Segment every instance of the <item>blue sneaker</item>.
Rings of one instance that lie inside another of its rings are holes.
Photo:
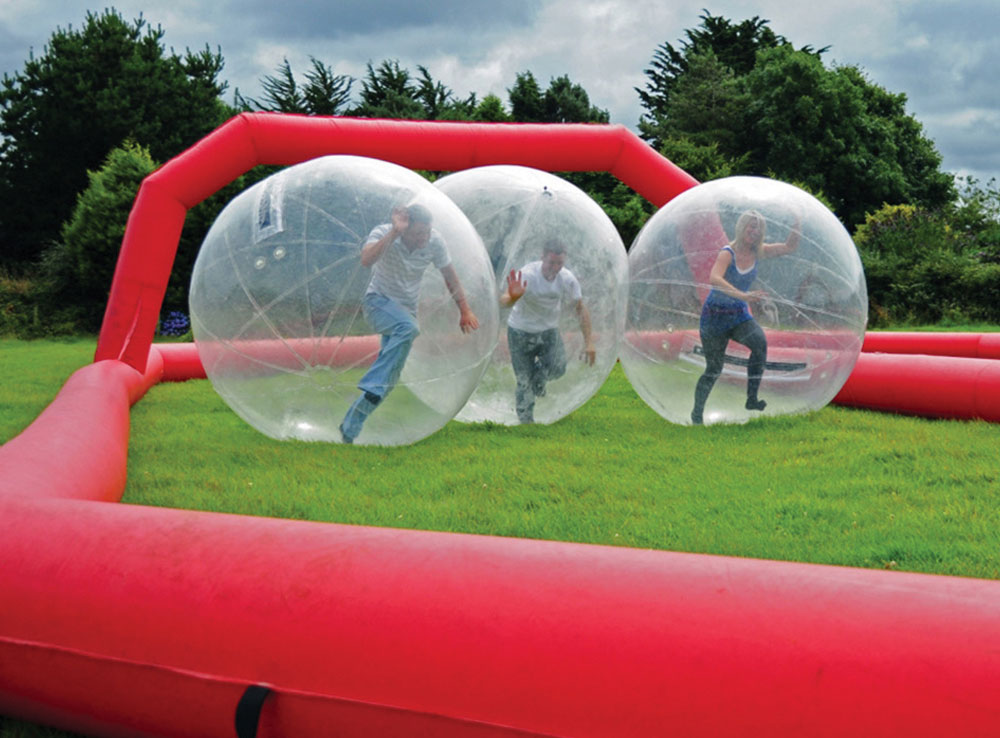
[[[351,444],[360,433],[363,425],[367,418],[381,400],[378,396],[364,392],[352,403],[339,427],[344,443]]]

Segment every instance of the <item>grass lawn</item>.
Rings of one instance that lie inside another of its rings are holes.
[[[760,419],[742,426],[681,427],[667,423],[644,404],[617,366],[598,395],[573,414],[552,426],[512,427],[451,422],[441,431],[412,446],[385,448],[273,441],[246,425],[220,400],[207,381],[157,385],[133,408],[126,503],[347,523],[550,539],[1000,579],[1000,462],[1000,425],[978,422],[926,420],[830,406],[813,414]],[[72,371],[92,359],[94,339],[69,341],[0,341],[0,442],[6,441],[35,419]],[[61,736],[19,722],[0,720],[0,737]]]
[[[133,409],[126,503],[336,522],[514,536],[1000,578],[1000,510],[993,499],[1000,490],[999,425],[977,422],[928,420],[834,407],[807,415],[765,418],[740,426],[681,427],[661,419],[635,393],[618,367],[598,394],[578,411],[552,426],[517,427],[454,423],[413,446],[381,448],[270,440],[239,419],[204,381],[156,385]],[[92,358],[93,340],[1,342],[4,381],[0,390],[0,442],[10,438],[37,416],[73,370]]]

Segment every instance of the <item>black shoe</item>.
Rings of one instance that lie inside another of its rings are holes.
[[[339,432],[340,431],[342,443],[349,445],[353,444],[354,439],[347,436],[344,431],[343,424],[341,424],[338,428]]]
[[[691,416],[691,420],[693,425],[703,425],[703,418],[702,413],[696,411],[692,411]]]
[[[746,402],[745,407],[747,410],[762,411],[765,409],[767,404],[766,401],[758,399],[752,399],[748,398]]]

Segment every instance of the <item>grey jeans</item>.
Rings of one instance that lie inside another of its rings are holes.
[[[559,331],[555,328],[536,333],[521,331],[508,326],[508,345],[517,384],[515,397],[517,414],[521,423],[533,423],[533,411],[536,397],[544,395],[546,382],[561,377],[565,373],[567,361],[564,345]]]

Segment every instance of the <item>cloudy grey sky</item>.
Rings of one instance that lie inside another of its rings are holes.
[[[770,27],[796,45],[829,46],[826,62],[860,65],[872,80],[892,92],[907,94],[909,111],[920,121],[942,155],[945,170],[986,180],[1000,176],[1000,10],[996,0],[828,0],[818,4],[779,0],[483,0],[433,0],[426,5],[406,0],[153,0],[119,0],[113,4],[129,21],[139,15],[165,30],[164,44],[177,50],[222,47],[230,103],[234,89],[250,97],[261,95],[259,81],[287,58],[299,75],[306,70],[310,55],[333,67],[335,73],[363,77],[366,63],[395,59],[415,73],[418,63],[458,95],[496,93],[504,102],[518,72],[531,70],[542,85],[564,73],[587,90],[594,105],[609,110],[612,121],[635,129],[642,110],[634,88],[645,85],[644,71],[661,42],[679,43],[685,29],[697,26],[703,8],[736,21],[757,16],[770,20]],[[40,56],[55,27],[82,27],[87,9],[101,10],[106,6],[78,0],[0,0],[0,73],[18,72],[31,51]]]

